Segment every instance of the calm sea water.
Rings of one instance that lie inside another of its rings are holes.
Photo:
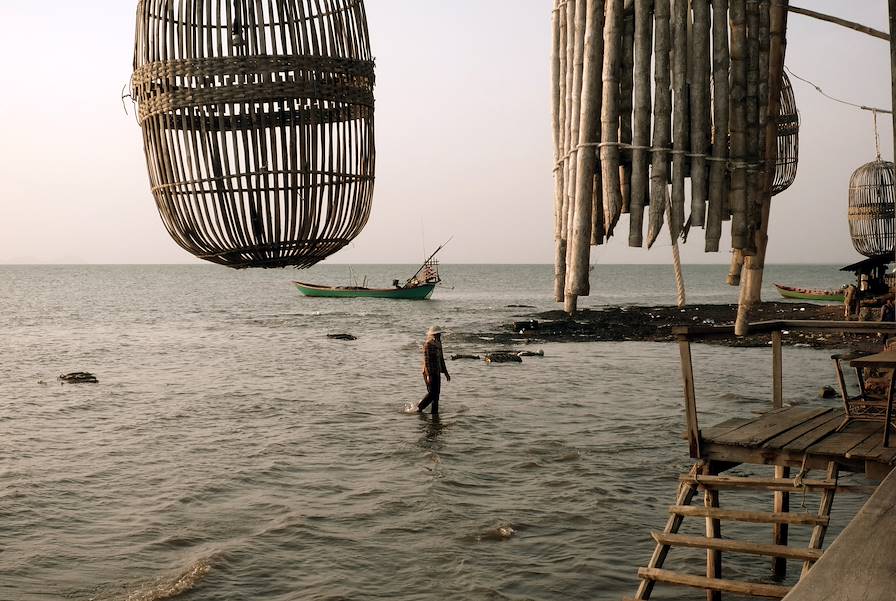
[[[552,309],[550,266],[446,266],[442,267],[446,284],[430,302],[303,298],[291,286],[290,279],[346,284],[351,275],[345,266],[325,266],[306,271],[233,271],[213,266],[0,266],[0,600],[269,600],[618,599],[635,591],[637,566],[645,565],[653,549],[649,530],[663,528],[678,474],[687,470],[677,347],[651,343],[537,344],[546,354],[511,366],[449,361],[453,379],[443,387],[441,420],[404,412],[425,392],[420,373],[420,347],[425,329],[434,322],[453,332],[488,331],[524,312],[510,303]],[[770,405],[770,353],[765,349],[740,350],[700,346],[694,350],[702,425],[765,409]],[[673,303],[675,292],[670,267],[601,265],[593,273],[593,295],[581,305]],[[833,381],[827,352],[788,347],[784,358],[788,400],[836,404],[814,398],[819,385]],[[737,291],[724,286],[725,266],[686,267],[690,302],[735,302]],[[832,266],[771,266],[766,279],[802,285],[838,285],[848,280]],[[363,266],[353,270],[358,279],[385,285],[414,271],[412,266]],[[747,558],[726,564],[726,577],[766,579],[768,563]],[[96,373],[97,385],[61,385],[55,376],[78,369]],[[835,504],[835,533],[862,500],[840,498]],[[700,555],[674,551],[670,564],[700,572]],[[461,344],[447,336],[446,353],[483,352],[489,342]],[[698,599],[696,592],[659,588],[655,599]],[[759,499],[722,495],[723,506],[758,507]],[[794,504],[815,511],[817,500],[796,498]],[[328,339],[332,333],[353,333],[356,342]],[[764,527],[747,535],[766,542],[770,535]]]

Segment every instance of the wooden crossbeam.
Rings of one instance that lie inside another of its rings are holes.
[[[640,568],[638,574],[640,578],[651,581],[721,592],[758,597],[782,599],[791,589],[785,586],[711,578],[680,573],[668,570],[645,568]]]
[[[752,523],[779,524],[812,525],[823,524],[828,525],[829,517],[806,513],[794,513],[784,512],[780,513],[719,509],[694,506],[672,505],[669,509],[669,513],[690,517],[710,517],[723,520]]]
[[[807,561],[817,561],[823,553],[820,549],[811,549],[791,547],[786,545],[764,544],[726,539],[674,534],[668,534],[660,532],[652,532],[651,535],[658,543],[672,546],[715,550]]]
[[[680,481],[693,483],[703,487],[716,488],[760,488],[770,490],[780,490],[792,492],[805,490],[820,491],[837,488],[837,481],[807,479],[802,481],[799,487],[795,487],[792,479],[756,477],[712,476],[696,475],[698,476],[682,475]]]

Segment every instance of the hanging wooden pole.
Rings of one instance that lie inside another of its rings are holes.
[[[650,180],[650,204],[647,246],[651,247],[660,232],[667,209],[669,174],[669,147],[671,143],[672,92],[671,87],[670,68],[671,34],[670,30],[671,18],[670,0],[654,0],[655,30],[654,72],[655,100],[653,110],[652,160]]]
[[[761,196],[764,183],[760,177],[760,170],[758,166],[760,158],[759,139],[759,66],[760,62],[759,43],[759,1],[748,1],[746,5],[747,29],[747,54],[746,122],[747,144],[746,191],[747,244],[743,252],[748,255],[755,254],[755,232],[759,229],[761,221]]]
[[[631,165],[632,121],[634,84],[633,80],[634,60],[634,10],[626,11],[624,16],[622,49],[620,69],[619,132],[619,140],[622,146],[620,153],[620,190],[622,198],[622,213],[629,213],[630,209],[631,189]]]
[[[584,48],[577,160],[574,219],[571,237],[572,259],[568,277],[566,292],[571,296],[581,296],[590,294],[589,276],[593,199],[595,188],[596,145],[600,137],[601,93],[601,70],[599,66],[603,64],[603,0],[585,0]],[[609,4],[618,3],[621,12],[622,0],[611,0]],[[618,177],[618,166],[615,171]]]
[[[693,37],[690,41],[692,56],[690,75],[691,166],[690,170],[691,188],[691,222],[693,226],[701,227],[705,225],[707,191],[706,166],[706,153],[708,124],[707,117],[709,110],[709,35],[710,27],[709,0],[691,0],[693,15]]]
[[[635,0],[634,98],[634,105],[631,196],[630,205],[630,227],[629,246],[642,246],[642,234],[643,212],[648,192],[648,149],[650,142],[650,122],[651,94],[650,71],[652,48],[652,35],[653,29],[652,0]],[[607,226],[610,232],[615,220]]]
[[[689,0],[674,0],[672,11],[672,58],[673,114],[673,147],[671,209],[669,221],[671,234],[677,239],[681,232],[685,218],[685,199],[686,155],[690,149],[689,136],[689,97],[687,85],[688,61],[688,36]]]
[[[891,105],[894,109],[891,115],[893,124],[894,142],[896,146],[896,0],[888,0],[889,10],[890,42],[891,68]],[[896,148],[894,148],[894,157],[896,157]]]
[[[747,73],[746,56],[747,49],[746,30],[746,0],[730,0],[730,57],[731,61],[730,90],[730,142],[731,170],[729,196],[732,213],[731,232],[733,249],[744,249],[748,244],[747,236],[746,193],[746,173],[745,164],[747,159],[746,102]]]
[[[774,176],[774,166],[777,159],[777,120],[780,109],[780,97],[786,51],[786,33],[788,0],[771,0],[769,8],[770,37],[769,56],[768,116],[766,124],[765,152],[766,170],[765,187],[762,198],[761,225],[755,234],[756,255],[747,257],[744,265],[745,276],[742,280],[737,319],[735,324],[736,334],[741,335],[746,333],[750,309],[761,300],[761,290],[768,239],[767,233],[771,206],[771,192]],[[767,1],[762,3],[768,5]]]
[[[566,163],[567,148],[565,135],[567,114],[566,107],[566,80],[567,8],[568,4],[566,0],[555,0],[554,23],[554,50],[555,54],[552,69],[554,78],[554,111],[556,118],[554,135],[556,140],[555,185],[555,271],[554,292],[555,302],[563,302],[565,297],[566,263],[565,199]]]
[[[729,122],[729,75],[730,65],[728,43],[728,0],[712,0],[712,21],[713,113],[712,161],[709,168],[708,205],[705,242],[705,252],[718,252],[720,244],[722,221],[728,218],[727,165],[729,138],[728,134]]]
[[[566,282],[565,289],[564,308],[567,313],[572,314],[577,310],[577,295],[570,294],[570,281],[573,259],[572,253],[574,242],[574,233],[573,228],[576,206],[577,157],[580,150],[579,140],[584,53],[587,0],[575,0],[574,4],[575,8],[571,26],[572,35],[570,39],[571,61],[572,66],[571,87],[569,142],[570,146],[568,177],[566,188],[567,216],[566,214],[567,230]]]
[[[605,211],[605,223],[612,223],[621,211],[623,202],[620,187],[620,172],[619,147],[620,139],[619,116],[620,85],[617,74],[620,70],[623,20],[623,0],[608,0],[606,6],[606,14],[604,32],[604,50],[602,76],[603,81],[601,115],[601,146],[600,150],[603,206]],[[631,114],[627,119],[631,124]]]

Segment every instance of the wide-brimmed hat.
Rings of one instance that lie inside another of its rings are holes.
[[[427,331],[427,336],[432,336],[436,335],[441,334],[443,333],[443,329],[441,327],[437,326],[431,326]]]

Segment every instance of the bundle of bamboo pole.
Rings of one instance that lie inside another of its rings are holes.
[[[646,243],[650,248],[666,224],[674,245],[693,227],[704,227],[706,252],[719,251],[723,222],[730,220],[732,247],[736,254],[731,279],[740,277],[740,266],[762,271],[776,147],[776,129],[783,66],[787,0],[554,0],[553,111],[555,166],[556,299],[571,313],[577,309],[577,297],[589,294],[590,247],[610,239],[622,214],[629,213],[628,245],[644,245],[644,210],[648,210]],[[758,274],[750,275],[744,284],[755,288]],[[752,298],[759,290],[742,290],[742,299]]]

